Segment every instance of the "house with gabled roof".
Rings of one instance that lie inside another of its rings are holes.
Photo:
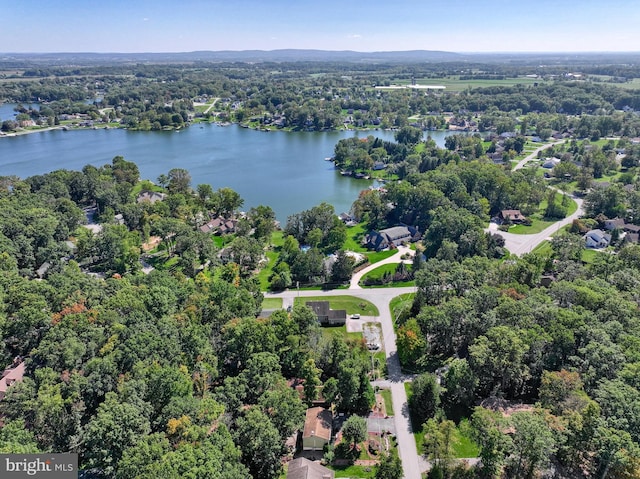
[[[335,472],[317,463],[303,457],[301,457],[289,462],[288,466],[286,479],[335,479]]]
[[[346,310],[331,310],[329,301],[308,301],[304,304],[312,309],[316,315],[319,323],[322,325],[328,325],[332,326],[337,325],[344,325],[346,322]]]
[[[25,364],[20,357],[14,359],[13,364],[4,370],[2,376],[0,380],[0,401],[4,398],[9,387],[15,383],[22,381],[24,376],[25,370]]]
[[[608,247],[611,241],[611,235],[600,230],[601,229],[597,229],[587,232],[584,236],[586,247],[591,248],[604,248]]]
[[[389,248],[393,248],[406,243],[410,243],[418,240],[420,236],[418,229],[412,226],[400,225],[378,231],[372,231],[367,234],[364,240],[365,247],[379,251]]]
[[[500,216],[504,221],[508,221],[515,224],[525,222],[526,218],[521,212],[520,210],[517,209],[513,210],[501,210]]]
[[[166,195],[167,194],[153,191],[143,191],[138,195],[136,199],[137,203],[143,203],[147,202],[153,204],[158,201],[161,201],[165,199]]]
[[[325,446],[329,444],[332,436],[332,423],[333,417],[329,410],[322,407],[315,407],[307,409],[302,438],[302,447],[304,451],[322,451]]]

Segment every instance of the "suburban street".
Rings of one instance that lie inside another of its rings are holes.
[[[505,240],[505,247],[510,252],[519,256],[532,251],[537,245],[548,239],[561,228],[572,223],[574,219],[579,218],[583,213],[582,205],[584,200],[574,197],[570,197],[577,203],[578,207],[574,213],[548,227],[539,233],[533,234],[516,234],[507,232],[499,231],[497,223],[491,222],[486,230],[501,235]]]

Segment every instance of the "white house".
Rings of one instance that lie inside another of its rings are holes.
[[[588,232],[584,235],[586,247],[591,248],[605,248],[610,245],[611,239],[611,235],[600,230],[601,229],[596,229]]]

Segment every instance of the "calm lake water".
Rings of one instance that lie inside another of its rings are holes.
[[[110,162],[114,156],[120,155],[138,165],[142,177],[155,181],[157,177],[173,168],[186,168],[192,175],[192,186],[202,183],[210,184],[214,188],[229,187],[237,191],[244,200],[243,210],[263,204],[273,208],[283,225],[289,215],[312,207],[324,201],[334,205],[337,213],[348,211],[361,190],[368,188],[374,182],[343,177],[326,158],[333,155],[334,147],[338,140],[354,136],[363,137],[370,135],[393,141],[394,132],[384,131],[358,132],[263,132],[242,128],[236,125],[222,126],[205,124],[191,126],[179,132],[137,132],[115,129],[108,130],[48,131],[13,137],[0,138],[0,175],[16,175],[23,178],[60,169],[79,170],[87,164],[99,166]],[[448,132],[429,132],[441,147]]]

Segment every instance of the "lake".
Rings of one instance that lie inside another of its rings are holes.
[[[143,178],[155,181],[157,177],[173,168],[186,168],[191,174],[193,187],[201,183],[210,184],[214,189],[229,187],[237,191],[244,200],[243,210],[262,204],[272,206],[283,226],[289,215],[312,207],[324,201],[333,205],[337,213],[348,211],[360,192],[373,184],[372,180],[358,180],[340,175],[326,158],[332,156],[336,142],[342,138],[374,136],[393,141],[394,131],[355,132],[351,131],[327,132],[263,132],[232,125],[196,124],[177,132],[138,132],[119,129],[106,129],[69,131],[55,130],[11,137],[0,138],[0,175],[16,175],[23,178],[60,169],[79,170],[87,164],[98,166],[111,162],[113,157],[119,155],[137,164]],[[438,145],[442,146],[449,132],[429,132]]]

